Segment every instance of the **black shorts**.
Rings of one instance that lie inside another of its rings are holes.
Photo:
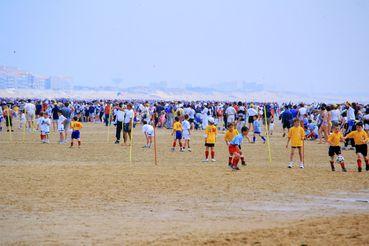
[[[249,116],[248,120],[248,124],[249,122],[250,124],[254,122],[254,118],[253,117],[255,116]]]
[[[205,146],[208,147],[214,147],[216,145],[213,143],[205,143]]]
[[[283,129],[287,129],[285,128],[290,129],[291,127],[290,122],[284,122],[283,125]]]
[[[124,123],[123,126],[123,131],[126,132],[131,132],[131,123]]]
[[[191,123],[195,122],[194,121],[194,119],[190,118],[188,121]]]
[[[341,153],[341,147],[339,146],[330,146],[328,152],[329,156],[332,157],[336,154],[336,155],[340,155]]]
[[[299,146],[291,146],[291,148],[296,149],[301,149],[303,147]]]
[[[361,153],[365,158],[367,155],[367,153],[368,149],[367,144],[364,144],[360,145],[355,145],[356,151],[356,153]]]

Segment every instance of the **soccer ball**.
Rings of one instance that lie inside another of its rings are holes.
[[[340,164],[344,162],[344,157],[342,155],[338,155],[340,156],[337,156],[336,162]]]

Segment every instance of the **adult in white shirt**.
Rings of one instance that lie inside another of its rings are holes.
[[[27,102],[24,107],[24,108],[26,112],[26,116],[27,124],[28,129],[31,129],[33,124],[33,120],[35,119],[35,115],[36,107],[34,103],[33,103],[29,98]]]
[[[125,112],[124,118],[123,129],[123,133],[124,145],[127,145],[127,140],[128,136],[131,142],[131,129],[133,125],[134,115],[134,111],[131,104],[129,104],[128,103],[127,108],[124,112]]]
[[[236,113],[237,113],[235,109],[232,105],[229,105],[226,109],[225,113],[227,117],[227,124],[226,128],[231,122],[232,124],[235,120]]]
[[[120,103],[119,106],[114,109],[115,120],[116,128],[116,139],[115,144],[119,144],[121,136],[121,133],[123,129],[123,124],[125,116],[124,107],[122,103]]]
[[[332,107],[333,109],[331,111],[331,119],[332,125],[337,124],[339,124],[341,116],[341,115],[340,111],[336,105],[333,105]]]
[[[209,109],[207,108],[207,104],[204,104],[204,107],[202,111],[201,110],[202,120],[202,126],[203,130],[205,130],[208,124],[208,117]]]
[[[307,108],[304,107],[306,106],[302,103],[301,102],[300,107],[298,110],[298,117],[301,122],[304,118],[304,115],[307,114]]]
[[[253,131],[253,128],[254,116],[258,115],[258,113],[255,109],[253,105],[249,105],[251,106],[247,109],[248,119],[248,123],[250,131]]]

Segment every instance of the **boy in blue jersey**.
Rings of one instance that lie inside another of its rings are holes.
[[[235,171],[239,170],[238,165],[241,155],[240,147],[242,144],[244,136],[245,137],[250,141],[247,135],[248,135],[249,130],[248,127],[244,126],[241,129],[241,133],[235,136],[232,141],[229,142],[229,152],[232,157],[233,157],[232,160],[230,167],[231,169]]]
[[[254,116],[253,127],[254,125],[254,130],[253,139],[252,143],[255,143],[256,141],[256,135],[258,135],[262,140],[264,144],[266,141],[265,137],[261,135],[261,124],[259,118],[258,120],[258,116]]]

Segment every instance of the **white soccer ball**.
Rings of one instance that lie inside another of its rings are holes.
[[[336,162],[340,164],[344,162],[344,157],[342,155],[338,155],[340,156],[337,156]]]

